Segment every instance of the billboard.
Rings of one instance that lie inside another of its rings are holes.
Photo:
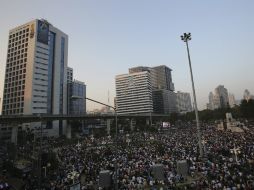
[[[48,41],[49,29],[49,24],[45,21],[38,20],[40,21],[38,21],[37,34],[37,41],[45,44],[48,45]]]
[[[165,129],[170,128],[170,122],[163,122],[162,124],[162,128]]]

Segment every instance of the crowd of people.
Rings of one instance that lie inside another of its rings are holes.
[[[103,189],[100,185],[100,171],[108,171],[111,177],[110,190],[117,186],[120,189],[208,189],[223,189],[227,190],[244,189],[254,189],[254,132],[252,128],[248,131],[241,133],[234,133],[226,131],[219,131],[213,126],[203,124],[202,129],[202,144],[204,152],[203,158],[201,157],[197,138],[195,126],[184,128],[178,128],[170,129],[153,133],[143,132],[138,132],[127,134],[119,134],[117,139],[109,136],[97,138],[89,136],[79,139],[79,142],[74,144],[59,145],[59,141],[51,139],[50,146],[56,154],[58,165],[56,169],[49,168],[47,176],[43,178],[42,183],[43,189],[62,190],[69,189],[71,185],[79,184],[81,189],[87,190],[94,189]],[[177,162],[181,160],[186,160],[188,164],[188,176],[182,176],[177,169]],[[152,167],[157,164],[163,165],[163,179],[159,179],[154,175]],[[28,176],[29,180],[34,182],[32,186],[27,185],[25,189],[36,189],[36,181],[32,176]]]

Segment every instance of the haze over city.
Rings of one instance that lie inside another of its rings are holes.
[[[192,32],[192,39],[189,44],[199,109],[204,109],[207,102],[209,92],[219,85],[223,85],[238,99],[242,98],[244,90],[247,89],[254,94],[253,77],[254,64],[253,49],[254,39],[250,36],[254,33],[253,12],[254,1],[237,2],[228,0],[222,1],[161,1],[136,1],[132,0],[126,1],[74,1],[53,1],[46,0],[40,3],[31,0],[23,1],[12,0],[10,1],[2,0],[0,11],[1,19],[0,42],[0,95],[2,99],[2,93],[7,51],[8,34],[10,29],[37,18],[44,18],[63,31],[69,36],[68,59],[68,65],[74,69],[74,78],[85,82],[87,86],[87,97],[108,103],[108,90],[110,94],[110,104],[113,105],[113,99],[115,95],[115,75],[127,73],[129,68],[137,66],[149,66],[166,65],[172,69],[172,76],[175,87],[175,91],[192,92],[190,78],[186,48],[180,37],[184,32]],[[88,111],[101,106],[88,102]]]

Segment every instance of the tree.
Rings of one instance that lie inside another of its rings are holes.
[[[250,99],[251,100],[246,101],[248,100],[242,100],[240,107],[241,112],[243,117],[248,118],[254,118],[254,100]]]

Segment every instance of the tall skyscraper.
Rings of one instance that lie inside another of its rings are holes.
[[[150,73],[147,71],[142,71],[144,72],[140,72],[129,74],[117,75],[115,79],[116,83],[116,97],[117,113],[120,114],[130,114],[149,113],[153,112],[152,91],[151,86],[151,82]]]
[[[228,95],[229,102],[229,106],[232,108],[236,105],[236,101],[234,95],[230,93]]]
[[[218,107],[223,108],[224,108],[228,107],[229,103],[228,95],[228,91],[223,85],[219,85],[216,89],[215,87],[215,95],[219,97],[219,104],[220,106]]]
[[[159,66],[151,68],[153,71],[154,69],[155,77],[156,82],[153,84],[156,84],[152,87],[155,89],[161,89],[165,90],[174,91],[174,83],[172,81],[172,77],[171,72],[172,70],[168,67],[164,65],[160,65],[162,66]]]
[[[71,83],[73,80],[73,68],[67,67],[67,83]]]
[[[251,94],[247,88],[244,92],[243,99],[247,101],[251,100],[249,99],[254,99],[254,96],[252,95]]]
[[[213,109],[212,110],[220,108],[227,108],[229,105],[229,101],[228,90],[222,85],[218,85],[220,86],[216,87],[214,93],[210,92],[209,95],[209,108]]]
[[[37,19],[17,27],[9,31],[9,39],[7,55],[5,78],[4,85],[3,104],[2,111],[3,115],[44,114],[67,114],[67,78],[68,44],[68,36],[64,33],[45,20],[39,20]],[[59,127],[62,133],[63,122],[55,121],[51,123],[47,123],[46,128],[52,128],[50,135],[59,135]]]
[[[135,99],[133,94],[135,91],[144,92],[144,97],[149,97],[149,102],[153,105],[147,105],[147,107],[142,109],[142,113],[149,113],[154,112],[152,113],[166,114],[178,111],[176,110],[176,96],[174,92],[174,85],[172,82],[171,72],[172,70],[164,65],[154,67],[146,67],[142,66],[131,68],[129,70],[129,74],[121,75],[116,76],[116,95],[118,110],[125,110],[122,112],[129,113],[138,113],[133,107],[138,106],[134,101],[140,101],[140,106],[139,104],[141,110],[143,104],[147,104],[148,99],[142,99],[142,94],[138,94]],[[135,76],[137,79],[133,80],[133,76]],[[125,104],[128,98],[128,105]],[[129,93],[123,93],[129,90]],[[149,87],[145,84],[149,84]],[[150,93],[152,96],[150,97]]]
[[[191,97],[189,93],[183,92],[178,91],[176,94],[176,99],[178,112],[182,113],[191,112],[192,110],[192,108]]]
[[[75,80],[73,81],[68,83],[68,114],[75,115],[73,114],[78,114],[78,115],[87,113],[86,112],[86,99],[85,101],[86,93],[86,86],[83,82]]]

